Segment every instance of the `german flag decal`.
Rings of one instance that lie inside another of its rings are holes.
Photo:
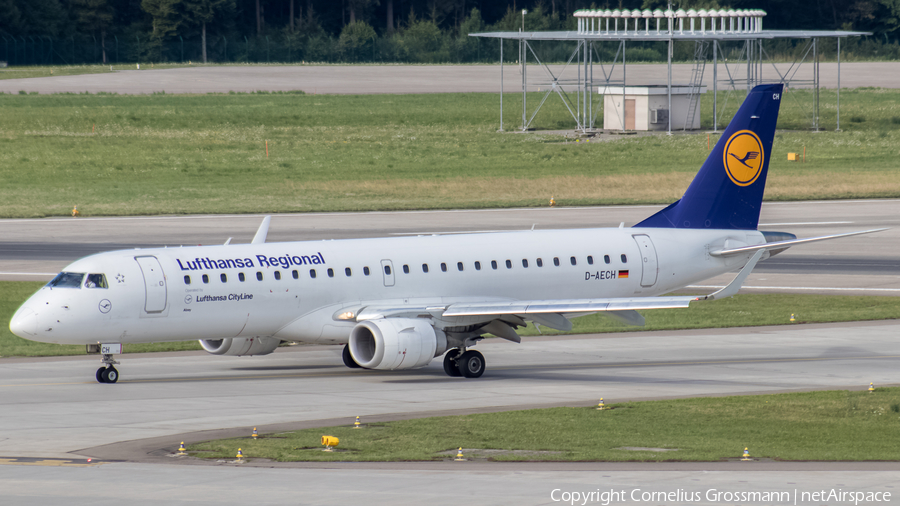
[[[629,271],[627,270],[619,270],[618,273],[618,278],[628,278],[629,276]]]

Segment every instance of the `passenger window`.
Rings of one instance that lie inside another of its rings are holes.
[[[85,282],[85,288],[101,288],[105,289],[108,288],[104,274],[87,274]]]
[[[311,279],[312,278],[316,278],[316,273],[315,269],[310,269],[309,274]]]
[[[274,271],[274,276],[275,280],[280,280],[281,278],[281,276],[280,271]]]
[[[390,275],[391,273],[391,268],[389,265],[385,265],[384,268],[384,272],[386,275]]]
[[[475,261],[474,264],[476,270],[481,270],[481,265],[479,261]]]
[[[245,276],[243,272],[241,272],[238,274],[238,278],[240,282],[244,282],[245,280]]]
[[[572,256],[571,258],[570,256],[570,261],[571,265],[575,266],[577,264],[576,259],[576,257]]]
[[[189,285],[191,284],[191,280],[189,275],[185,275],[184,278],[184,283],[185,285]]]
[[[627,263],[627,256],[624,254],[622,254],[621,257],[621,262],[623,263]]]
[[[542,259],[541,258],[537,258],[536,261],[536,263],[538,267],[542,267],[543,265]]]
[[[350,277],[352,274],[351,268],[347,267],[346,269],[345,267],[345,275],[348,277]]]
[[[370,275],[370,271],[369,267],[365,266],[363,270],[365,276],[369,276]]]
[[[293,270],[292,272],[292,276],[294,280],[299,279],[299,273],[297,270]]]
[[[404,264],[403,267],[403,271],[405,274],[409,274],[410,270],[408,265],[406,264]]]
[[[256,274],[256,277],[258,281],[263,281],[263,276],[262,272],[258,271]]]
[[[208,284],[209,283],[209,279],[208,275],[204,274],[202,276],[202,280],[204,284]]]
[[[446,263],[441,263],[441,268],[442,272],[447,272],[447,267]]]
[[[554,257],[553,262],[555,266],[560,266],[560,262],[558,257]]]
[[[610,256],[608,255],[604,255],[604,261],[606,264],[610,264],[611,262]]]
[[[491,263],[492,269],[497,270],[498,266],[497,262],[494,260],[492,260]]]
[[[589,255],[587,258],[588,263],[589,265],[593,265],[593,257]]]
[[[429,271],[428,265],[423,263],[422,266],[423,273],[428,273]]]
[[[328,268],[327,271],[327,273],[328,277],[333,278],[334,276],[334,272],[332,268]]]
[[[220,274],[220,279],[222,283],[226,283],[227,281],[227,277],[225,273],[221,273],[223,274]]]
[[[528,267],[528,263],[527,259],[523,259],[522,262],[523,267],[526,268]]]
[[[507,259],[505,262],[507,268],[510,269],[512,268],[512,265],[511,260]]]
[[[457,265],[457,267],[459,271],[463,271],[464,269],[463,263],[462,262],[458,262]]]

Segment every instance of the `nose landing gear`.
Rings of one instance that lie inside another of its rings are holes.
[[[100,383],[116,383],[119,378],[119,374],[114,365],[120,363],[114,360],[112,354],[103,354],[102,363],[106,365],[99,368],[96,373],[96,380]]]

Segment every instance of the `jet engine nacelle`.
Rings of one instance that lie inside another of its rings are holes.
[[[252,338],[227,338],[214,340],[210,339],[199,341],[204,350],[215,355],[239,356],[260,355],[266,355],[272,353],[279,345],[281,341],[280,339],[264,337],[254,337]]]
[[[394,318],[362,321],[351,330],[349,344],[350,355],[362,368],[388,370],[409,369],[422,367],[430,363],[433,358],[444,353],[447,348],[446,334],[442,331],[434,328],[430,323],[422,319]]]

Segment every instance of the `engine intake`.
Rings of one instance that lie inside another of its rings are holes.
[[[281,341],[280,339],[264,337],[254,337],[252,338],[228,338],[212,340],[210,339],[199,341],[203,349],[209,353],[216,355],[238,356],[266,355],[273,352],[279,345]]]
[[[360,322],[350,331],[349,350],[353,360],[363,368],[385,370],[409,369],[422,367],[430,363],[433,358],[444,353],[447,348],[446,334],[442,331],[434,328],[429,322],[421,319],[387,318]]]

